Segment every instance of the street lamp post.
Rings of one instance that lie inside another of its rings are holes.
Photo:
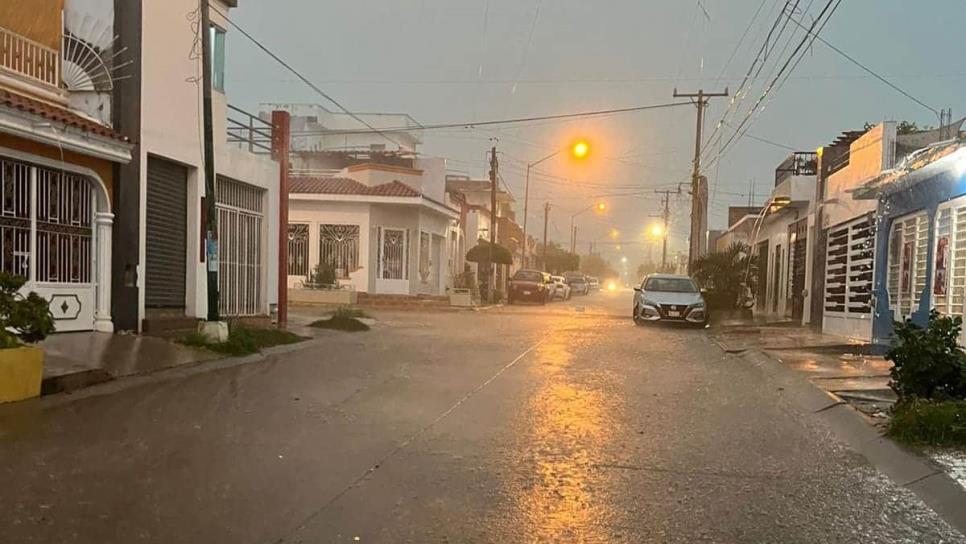
[[[526,269],[528,265],[528,239],[527,234],[529,190],[530,169],[556,156],[568,148],[561,148],[546,156],[536,161],[527,164],[526,172],[524,202],[523,233],[523,265]],[[584,159],[589,153],[589,145],[583,141],[579,141],[570,148],[571,154],[578,159]]]
[[[571,253],[576,254],[576,226],[575,221],[576,217],[592,209],[595,209],[602,212],[606,209],[606,204],[603,202],[598,202],[580,210],[571,216]]]

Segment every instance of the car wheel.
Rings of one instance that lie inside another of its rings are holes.
[[[636,325],[640,326],[644,324],[644,320],[642,320],[639,316],[639,307],[635,304],[633,311],[632,317],[633,321]]]

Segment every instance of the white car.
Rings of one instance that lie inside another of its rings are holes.
[[[569,300],[571,296],[571,288],[565,281],[564,276],[551,276],[555,287],[553,298],[564,300]]]

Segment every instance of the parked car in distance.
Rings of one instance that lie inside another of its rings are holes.
[[[572,294],[586,295],[589,291],[589,285],[586,276],[579,272],[565,272],[563,276],[565,282],[571,289]]]
[[[634,288],[633,319],[636,324],[663,321],[686,323],[704,327],[708,321],[706,303],[701,292],[691,278],[685,275],[654,274],[646,277],[640,286]]]
[[[508,297],[508,303],[511,304],[522,301],[530,301],[544,304],[550,300],[553,295],[554,285],[550,275],[542,271],[529,269],[520,269],[511,278],[509,282]]]
[[[599,278],[587,276],[588,286],[588,291],[600,291],[600,283]]]
[[[554,298],[558,298],[562,300],[569,300],[571,296],[571,288],[565,281],[564,276],[551,276],[555,286],[554,294]]]

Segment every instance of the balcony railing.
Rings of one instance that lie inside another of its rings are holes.
[[[0,27],[0,67],[36,82],[55,88],[60,88],[61,53],[56,49],[48,47],[6,29]]]
[[[795,152],[783,161],[775,170],[775,185],[776,187],[789,178],[793,176],[816,175],[817,171],[817,153],[813,152]]]
[[[272,153],[272,124],[262,119],[229,104],[228,109],[227,128],[227,143],[248,147],[249,152],[256,153]]]

